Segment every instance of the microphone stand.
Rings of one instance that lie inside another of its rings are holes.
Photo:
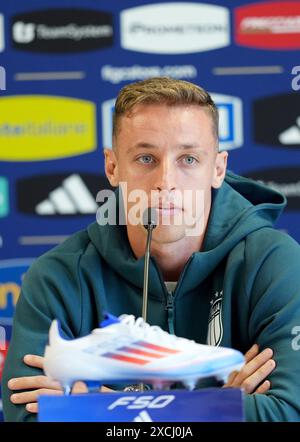
[[[142,312],[142,316],[145,322],[147,322],[147,317],[148,295],[148,287],[149,269],[150,251],[150,247],[152,236],[152,232],[153,230],[156,226],[152,224],[147,224],[149,225],[145,226],[148,232],[147,235],[147,239],[145,257],[144,268],[144,272],[143,293],[143,299]]]
[[[142,316],[144,321],[147,322],[148,293],[149,268],[150,254],[150,248],[152,236],[152,230],[156,227],[157,223],[156,219],[157,217],[155,209],[149,208],[144,212],[143,221],[144,219],[144,226],[147,231],[147,237],[144,267],[143,295]],[[139,383],[139,391],[145,391],[145,386],[143,383]]]

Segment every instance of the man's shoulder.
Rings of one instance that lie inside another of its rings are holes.
[[[295,265],[299,267],[300,259],[300,245],[289,235],[285,232],[269,227],[265,227],[249,234],[246,238],[245,243],[245,264],[256,267],[264,264],[274,269],[291,267]]]
[[[57,257],[67,255],[82,255],[90,243],[90,240],[86,229],[76,232],[71,235],[60,244],[50,250],[43,255],[41,255],[40,259],[44,259]]]
[[[254,247],[256,250],[261,251],[267,249],[271,247],[273,248],[275,247],[280,248],[282,247],[297,250],[300,254],[300,246],[287,232],[270,227],[264,227],[247,235],[246,240],[246,246]]]

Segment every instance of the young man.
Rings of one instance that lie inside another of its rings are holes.
[[[247,393],[245,399],[246,418],[250,421],[300,421],[300,385],[299,378],[300,354],[293,345],[293,332],[300,322],[300,247],[288,236],[271,227],[285,206],[284,197],[271,189],[226,171],[227,153],[218,151],[218,113],[209,95],[201,88],[188,82],[161,78],[155,78],[123,87],[117,99],[114,119],[113,150],[105,150],[105,171],[111,185],[122,187],[123,208],[128,219],[134,211],[134,192],[138,190],[148,196],[147,205],[156,208],[160,222],[153,232],[150,267],[148,321],[176,334],[199,342],[236,348],[246,354],[246,362],[240,372],[233,373],[225,386],[243,387]],[[95,223],[38,259],[26,275],[15,314],[13,334],[3,376],[3,399],[5,418],[9,420],[35,420],[38,394],[46,393],[61,394],[59,386],[42,375],[43,356],[51,320],[59,318],[65,336],[72,338],[86,335],[97,326],[104,310],[118,316],[123,313],[141,316],[143,279],[143,259],[146,241],[146,231],[142,224],[128,222],[127,225],[101,225]],[[172,285],[177,287],[170,297],[166,288]],[[187,190],[191,192],[191,198],[178,198]],[[124,182],[130,198],[124,197]],[[156,196],[150,198],[152,190]]]

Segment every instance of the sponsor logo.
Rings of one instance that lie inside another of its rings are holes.
[[[124,81],[134,81],[146,79],[152,77],[166,76],[171,77],[177,79],[181,79],[183,78],[188,79],[197,78],[197,68],[192,65],[167,65],[162,67],[158,66],[142,66],[138,65],[118,67],[113,66],[109,65],[104,65],[101,70],[101,74],[102,80],[117,84]]]
[[[11,339],[13,315],[14,315],[15,307],[19,297],[21,289],[21,282],[23,277],[29,266],[34,261],[27,259],[11,259],[13,260],[0,261],[0,382],[2,377],[2,373],[10,339]]]
[[[6,347],[6,335],[5,328],[2,326],[0,326],[0,351],[5,349]],[[0,365],[1,363],[1,356],[0,358]]]
[[[0,261],[0,325],[11,325],[15,307],[20,294],[22,279],[29,266],[33,263],[33,259],[14,259],[10,260],[4,260]]]
[[[175,395],[163,395],[155,396],[151,395],[143,396],[126,395],[119,398],[113,402],[108,406],[108,410],[112,410],[119,406],[126,407],[126,409],[145,409],[143,408],[158,409],[164,408],[168,405],[175,400]]]
[[[285,147],[300,148],[300,94],[291,93],[262,98],[254,102],[254,136],[255,142],[259,143]]]
[[[2,52],[3,51],[5,46],[4,41],[4,19],[3,14],[0,14],[0,52]]]
[[[4,368],[4,364],[7,352],[8,346],[8,342],[6,341],[3,342],[4,345],[1,345],[1,341],[0,342],[0,382],[2,378],[2,373]],[[0,340],[1,340],[1,336],[0,336]],[[3,329],[5,330],[4,327]],[[1,335],[1,331],[0,334]]]
[[[7,216],[9,212],[9,201],[8,184],[7,179],[3,177],[0,177],[0,218],[3,217]]]
[[[113,45],[113,33],[112,14],[95,10],[75,9],[61,9],[50,9],[20,14],[15,15],[12,20],[12,44],[14,48],[37,52],[53,52],[58,53],[86,51],[107,47]]]
[[[4,317],[3,324],[5,325],[2,325],[2,319],[0,315],[0,382],[1,382],[5,359],[7,354],[9,343],[9,342],[11,338],[12,329],[12,325],[7,325]],[[1,406],[0,409],[1,411]]]
[[[210,303],[211,307],[210,308],[208,327],[207,344],[214,346],[219,346],[223,337],[222,309],[223,291],[216,291]]]
[[[142,410],[133,420],[133,422],[153,422],[152,418],[146,410]]]
[[[180,353],[181,351],[168,348],[169,347],[160,346],[152,344],[142,341],[136,341],[129,345],[123,345],[115,350],[104,353],[100,356],[110,359],[117,360],[132,364],[139,365],[146,365],[158,359],[164,358],[174,354]]]
[[[300,210],[300,167],[282,167],[273,168],[246,173],[243,175],[245,176],[259,182],[270,187],[286,196],[287,200],[287,206],[285,210],[292,211],[296,210]]]
[[[270,2],[262,2],[244,6],[238,7],[235,12],[235,29],[236,35],[235,37],[237,44],[247,46],[263,49],[280,50],[294,50],[300,48],[300,3],[293,1],[278,2],[277,0]]]
[[[4,67],[2,66],[0,66],[0,91],[2,90],[6,90],[6,72]]]
[[[216,94],[212,93],[211,96],[219,110],[219,140],[220,150],[229,150],[241,147],[243,144],[243,116],[242,102],[240,98],[232,96],[220,94]]]
[[[75,173],[70,175],[63,174],[49,175],[43,175],[22,179],[17,182],[17,207],[20,212],[27,214],[34,214],[40,216],[66,216],[95,215],[98,208],[96,201],[96,195],[100,189],[112,189],[108,181],[105,176],[83,173]]]
[[[114,97],[113,99],[107,100],[102,103],[102,136],[103,148],[107,148],[111,149],[112,147],[112,138],[113,122],[113,118],[114,108],[116,100]]]
[[[227,95],[211,93],[211,96],[219,110],[219,142],[220,150],[229,150],[241,147],[243,144],[243,108],[241,99],[237,97]],[[111,99],[102,103],[102,140],[104,148],[112,148],[112,127],[115,99]]]
[[[80,99],[52,96],[27,95],[29,96],[12,96],[0,98],[0,144],[7,147],[0,152],[0,161],[37,161],[57,159],[93,152],[97,148],[96,133],[96,107],[94,103]]]
[[[296,120],[295,124],[292,125],[279,134],[278,138],[281,143],[281,144],[288,145],[300,145],[300,115]]]
[[[146,53],[169,54],[179,54],[192,53],[211,50],[227,46],[230,44],[229,10],[224,7],[206,4],[180,2],[176,3],[161,3],[153,5],[146,5],[123,10],[120,14],[121,47],[128,50],[132,50]]]

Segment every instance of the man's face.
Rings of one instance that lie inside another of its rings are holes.
[[[157,208],[159,226],[153,231],[153,240],[164,243],[173,242],[183,238],[192,227],[197,227],[196,235],[203,234],[200,230],[204,228],[209,214],[211,202],[211,189],[220,187],[224,177],[226,166],[227,153],[218,153],[216,148],[217,142],[213,132],[212,118],[208,111],[195,105],[179,106],[168,106],[159,104],[137,105],[131,114],[122,116],[119,122],[119,128],[114,140],[114,151],[106,150],[106,172],[111,184],[115,186],[125,181],[127,185],[127,196],[133,191],[141,190],[148,196],[148,201],[143,205]],[[127,202],[127,214],[137,202]],[[143,229],[142,225],[132,226],[127,227],[133,229]]]

